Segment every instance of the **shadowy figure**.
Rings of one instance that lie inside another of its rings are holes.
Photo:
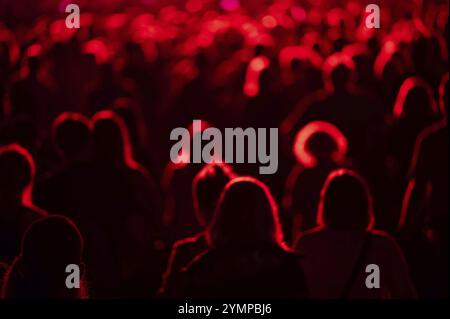
[[[74,223],[63,216],[54,215],[36,221],[28,228],[23,237],[20,255],[15,258],[6,275],[2,291],[2,297],[6,299],[74,299],[87,298],[87,288],[84,279],[84,266],[82,262],[83,242],[82,236]],[[76,265],[79,269],[79,287],[70,289],[67,287],[66,280],[70,273],[65,271],[68,265]]]
[[[60,163],[57,168],[49,172],[37,182],[34,193],[34,197],[37,204],[52,213],[56,213],[69,217],[79,224],[79,212],[83,209],[84,195],[84,186],[89,183],[90,169],[88,162],[87,151],[91,141],[91,131],[89,119],[80,114],[76,113],[65,112],[59,115],[55,120],[52,126],[52,137],[54,148],[54,152],[58,155]]]
[[[203,169],[204,163],[193,163],[193,157],[191,153],[184,154],[179,154],[180,163],[176,163],[169,161],[165,166],[161,182],[164,195],[164,208],[161,221],[164,228],[165,235],[169,243],[173,243],[177,240],[192,236],[203,230],[196,217],[192,195],[192,182],[197,174]],[[202,120],[200,130],[191,123],[188,129],[190,135],[189,146],[197,135],[201,136],[203,131],[211,125],[207,122]]]
[[[408,175],[410,180],[405,192],[399,224],[401,242],[412,269],[412,273],[422,297],[434,298],[448,296],[448,286],[445,279],[448,278],[448,244],[449,240],[448,233],[449,192],[448,169],[449,152],[448,147],[449,140],[448,119],[448,100],[449,78],[448,73],[443,77],[439,90],[440,102],[440,112],[445,116],[441,121],[422,130],[417,139]],[[424,264],[423,260],[428,260]]]
[[[205,229],[194,236],[179,240],[174,243],[163,279],[160,294],[164,296],[166,289],[176,282],[176,277],[183,267],[187,266],[192,259],[209,248],[206,238],[206,228],[212,220],[217,202],[226,184],[235,176],[231,167],[226,164],[214,163],[205,166],[195,177],[192,184],[192,194],[196,216],[199,223]]]
[[[28,67],[28,76],[21,79],[14,83],[11,89],[11,112],[13,116],[24,116],[41,126],[45,127],[49,122],[51,114],[52,116],[51,97],[51,92],[39,77],[39,71],[41,67],[40,58],[37,56],[32,56],[27,59]]]
[[[299,256],[289,251],[283,244],[283,234],[278,219],[278,213],[276,205],[267,187],[259,181],[250,177],[238,177],[228,183],[220,198],[215,214],[207,233],[208,244],[212,247],[196,257],[182,272],[179,289],[174,289],[173,294],[193,298],[301,298],[306,296],[306,288],[302,270],[299,264]]]
[[[294,144],[293,151],[298,163],[292,169],[287,180],[284,201],[285,207],[290,212],[292,229],[291,230],[293,239],[297,238],[301,232],[316,226],[317,210],[320,198],[320,192],[325,181],[330,172],[338,168],[346,165],[347,139],[335,126],[326,122],[316,121],[310,123],[298,132]]]
[[[366,182],[357,173],[344,169],[338,169],[329,175],[322,189],[317,220],[318,227],[306,232],[299,237],[295,245],[295,249],[304,255],[303,264],[308,287],[312,298],[415,298],[415,292],[408,274],[408,267],[399,248],[393,238],[383,232],[373,230],[374,221],[372,198]],[[367,289],[366,284],[366,266],[374,263],[380,270],[378,274],[381,285],[378,289]]]
[[[9,263],[19,253],[20,241],[24,232],[31,223],[37,219],[47,215],[47,213],[33,205],[31,198],[33,183],[35,172],[35,168],[33,159],[27,150],[16,144],[0,147],[0,244],[0,260]]]
[[[111,111],[101,111],[92,118],[93,154],[89,179],[89,183],[85,185],[83,208],[81,212],[83,220],[87,220],[91,228],[89,235],[92,240],[89,253],[91,258],[93,278],[98,280],[93,284],[98,284],[97,290],[92,290],[102,296],[111,297],[130,296],[131,291],[138,296],[147,295],[151,292],[156,293],[158,282],[162,273],[162,266],[155,246],[158,238],[158,220],[160,216],[159,192],[157,191],[156,184],[144,168],[134,160],[132,147],[124,121]]]
[[[355,66],[350,57],[341,53],[335,53],[327,58],[323,66],[323,72],[325,88],[304,97],[285,119],[282,124],[281,128],[284,134],[293,134],[310,122],[319,120],[328,122],[336,126],[349,140],[349,156],[359,159],[367,153],[367,143],[369,140],[376,146],[374,142],[375,137],[371,136],[372,133],[377,131],[382,122],[382,115],[380,111],[364,92],[357,88],[355,84],[356,79]]]
[[[434,99],[432,88],[422,78],[412,77],[405,80],[398,93],[397,99],[394,105],[392,113],[394,118],[394,122],[391,134],[389,154],[395,174],[400,179],[404,179],[406,175],[409,163],[414,147],[415,142],[420,131],[439,119],[438,107]]]

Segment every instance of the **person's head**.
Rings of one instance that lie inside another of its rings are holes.
[[[257,179],[250,177],[237,177],[228,183],[222,193],[216,208],[214,216],[208,231],[208,240],[211,246],[216,247],[231,245],[238,245],[267,243],[276,244],[283,247],[283,233],[279,222],[277,206],[267,186]]]
[[[355,66],[350,56],[342,53],[334,53],[327,58],[324,63],[323,68],[323,74],[325,85],[327,90],[340,91],[345,91],[349,86],[351,84],[355,82],[356,75]]]
[[[422,79],[418,77],[410,77],[404,81],[399,90],[393,111],[394,118],[405,118],[407,117],[412,119],[425,120],[432,118],[438,114],[438,107],[435,101],[433,91],[430,85]]]
[[[212,163],[206,165],[195,177],[193,181],[193,188],[192,186],[194,208],[199,225],[206,226],[211,222],[217,202],[225,186],[234,176],[232,169],[229,165],[221,163]]]
[[[124,121],[116,114],[112,111],[108,110],[97,112],[93,117],[92,123],[93,147],[96,159],[102,162],[117,163],[123,163],[131,166],[134,163],[131,143],[128,130]]]
[[[31,195],[33,182],[35,174],[35,166],[34,161],[30,153],[24,148],[17,144],[12,144],[10,145],[0,147],[0,199],[5,199],[19,201],[23,203],[31,201]]]
[[[298,132],[295,138],[293,146],[293,151],[297,161],[305,167],[311,167],[332,162],[338,163],[343,161],[346,156],[348,144],[346,137],[343,134],[337,127],[330,123],[322,121],[315,121],[309,123]]]
[[[23,236],[20,255],[15,260],[6,277],[3,292],[5,298],[80,298],[85,296],[85,288],[82,280],[84,269],[82,262],[83,244],[83,239],[76,225],[66,217],[55,215],[37,220],[31,224]],[[67,287],[66,280],[69,274],[66,272],[69,265],[76,265],[80,272],[80,289]]]
[[[91,135],[89,119],[78,113],[64,112],[55,119],[52,126],[52,130],[53,142],[57,152],[61,158],[68,159],[72,159],[79,155],[87,147]]]
[[[356,43],[358,44],[352,44],[348,45],[343,49],[343,53],[351,57],[352,61],[354,62],[355,68],[357,74],[357,78],[356,82],[360,85],[364,86],[366,85],[370,85],[373,76],[372,67],[372,59],[370,50],[368,46],[365,44]]]
[[[374,224],[372,197],[368,186],[364,179],[356,172],[346,169],[339,169],[330,173],[326,180],[322,189],[317,219],[317,225],[333,229],[346,230],[367,230],[372,228]]]

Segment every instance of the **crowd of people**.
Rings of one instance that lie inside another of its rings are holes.
[[[369,29],[366,24],[365,1],[272,0],[268,1],[188,0],[150,9],[144,4],[124,5],[119,12],[81,6],[81,28],[66,29],[64,11],[37,15],[23,21],[0,15],[0,217],[0,298],[448,298],[448,111],[448,1],[380,1],[381,29]],[[169,159],[171,129],[188,126],[196,119],[216,128],[237,127],[279,128],[279,166],[276,175],[259,175],[256,163],[225,164],[218,160],[208,164],[174,163]],[[82,286],[70,290],[66,285],[66,265],[79,265]],[[376,265],[380,272],[380,288],[368,289],[366,265]],[[22,10],[20,2],[6,2],[9,9]]]

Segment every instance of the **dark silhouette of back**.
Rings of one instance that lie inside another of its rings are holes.
[[[373,230],[374,221],[372,198],[367,184],[357,173],[344,169],[339,169],[330,173],[322,189],[317,222],[319,226],[302,234],[297,240],[294,248],[304,255],[302,261],[309,290],[312,298],[324,299],[337,298],[411,298],[416,295],[408,274],[408,268],[401,251],[393,238],[383,232]],[[376,264],[380,269],[380,289],[367,289],[365,282],[367,275],[366,266],[370,264]]]
[[[179,283],[180,288],[175,290],[176,294],[193,298],[288,298],[305,297],[306,289],[302,270],[299,265],[299,256],[288,251],[283,244],[283,236],[279,222],[276,205],[269,191],[265,185],[253,178],[238,177],[228,183],[220,199],[213,219],[208,231],[208,240],[212,248],[197,256],[191,264],[184,269]]]
[[[55,120],[52,127],[52,135],[54,151],[59,157],[59,165],[53,170],[45,174],[36,184],[34,192],[35,202],[41,207],[52,213],[60,214],[71,218],[79,224],[79,215],[85,199],[85,185],[89,183],[89,179],[91,170],[89,164],[87,151],[91,141],[91,132],[89,120],[80,114],[65,112],[58,116]]]
[[[406,256],[412,267],[412,273],[416,282],[421,297],[432,298],[448,296],[448,285],[445,284],[448,277],[448,219],[449,203],[448,194],[449,190],[448,171],[449,154],[448,149],[449,138],[448,121],[448,73],[442,80],[440,88],[440,110],[444,117],[441,121],[422,130],[417,139],[408,174],[410,180],[403,203],[401,217],[399,222],[401,243],[404,248]]]
[[[329,173],[335,169],[345,164],[344,161],[346,154],[342,154],[338,157],[333,155],[342,152],[338,147],[337,137],[324,132],[318,131],[309,138],[306,142],[306,150],[314,160],[315,163],[311,166],[306,166],[302,163],[297,163],[290,172],[287,184],[286,197],[288,208],[292,216],[292,228],[293,238],[297,238],[300,232],[312,228],[316,226],[317,209],[320,198],[320,192],[325,181]]]
[[[83,241],[81,234],[73,222],[62,216],[54,215],[36,221],[28,228],[23,237],[20,255],[14,261],[6,274],[2,292],[3,298],[10,299],[76,299],[88,297],[84,280],[84,267],[82,263]],[[67,265],[76,265],[79,269],[80,287],[69,289],[66,284],[66,279],[69,274],[66,270]]]
[[[125,296],[132,291],[137,295],[145,293],[155,293],[162,270],[155,246],[158,234],[157,221],[160,215],[159,210],[159,194],[156,188],[156,184],[146,170],[134,160],[128,132],[123,120],[111,111],[102,111],[93,116],[93,155],[89,179],[89,183],[85,185],[85,196],[81,213],[83,220],[87,220],[91,228],[89,235],[92,239],[90,250],[93,276],[98,280],[93,284],[98,284],[98,293],[103,296]]]
[[[166,295],[166,290],[176,282],[182,268],[186,266],[199,254],[209,248],[206,237],[206,229],[213,217],[217,202],[225,186],[234,176],[231,167],[226,164],[220,163],[213,163],[205,166],[195,177],[192,183],[192,194],[196,216],[199,224],[203,226],[204,230],[193,236],[176,241],[173,246],[165,272],[163,276],[163,281],[160,290],[161,295]]]
[[[9,263],[19,252],[20,240],[27,227],[35,220],[43,216],[48,214],[31,203],[31,195],[32,185],[35,173],[34,162],[30,154],[23,148],[16,144],[0,147],[0,244],[0,260]]]

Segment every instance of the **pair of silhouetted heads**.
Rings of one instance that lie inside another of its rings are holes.
[[[279,221],[277,205],[266,185],[253,177],[238,177],[231,180],[224,188],[216,208],[215,213],[207,232],[208,242],[214,247],[263,243],[272,243],[284,248],[282,228]],[[368,186],[361,176],[351,170],[339,169],[329,175],[322,189],[318,218],[318,224],[328,228],[349,231],[355,230],[362,231],[373,228],[374,220],[372,206],[372,198]]]
[[[91,146],[93,151],[94,157],[96,160],[112,163],[127,163],[131,162],[132,156],[132,149],[128,131],[125,121],[112,111],[107,110],[96,113],[91,120],[80,114],[74,113],[61,113],[54,122],[52,131],[54,144],[59,155],[66,160],[71,160],[77,157]]]
[[[81,298],[87,296],[83,280],[84,267],[82,263],[83,239],[75,224],[66,217],[54,215],[37,220],[25,232],[22,242],[20,255],[16,258],[6,274],[2,292],[4,298]],[[67,265],[76,265],[80,271],[73,276],[79,275],[80,284],[79,288],[71,288],[67,286],[66,279],[70,274],[66,272]]]

